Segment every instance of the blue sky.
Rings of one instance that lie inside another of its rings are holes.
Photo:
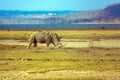
[[[50,10],[48,11],[57,10],[72,10],[76,11],[87,10],[92,10],[101,9],[107,6],[108,5],[116,3],[120,3],[120,0],[0,0],[0,9],[3,10]]]

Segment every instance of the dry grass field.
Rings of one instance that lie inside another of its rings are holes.
[[[0,44],[0,80],[39,80],[43,79],[48,80],[94,80],[120,80],[120,48],[95,48],[97,47],[91,48],[63,48],[47,48],[40,46],[36,49],[32,48],[27,50],[27,46],[23,45],[4,45]],[[63,36],[64,39],[102,39],[120,39],[120,30],[51,30]],[[33,31],[0,31],[0,39],[11,39],[28,40],[29,36]]]
[[[69,39],[67,38],[72,39],[102,39],[100,38],[105,39],[111,39],[120,38],[120,30],[105,30],[107,29],[103,30],[102,29],[100,30],[50,30],[57,33],[58,33],[58,34],[63,36],[63,38],[66,38]],[[36,31],[2,31],[1,29],[0,34],[0,39],[28,39],[31,33]],[[46,31],[48,31],[47,29]]]

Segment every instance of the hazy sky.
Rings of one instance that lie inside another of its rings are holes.
[[[101,9],[105,7],[110,4],[119,3],[120,3],[120,0],[0,0],[0,9],[3,10],[78,10],[76,11],[85,10],[90,10]]]

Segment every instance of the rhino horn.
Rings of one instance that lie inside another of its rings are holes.
[[[60,47],[58,48],[60,48],[64,47],[67,43],[64,44],[60,43]]]

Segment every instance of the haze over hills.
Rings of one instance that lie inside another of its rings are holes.
[[[79,23],[83,21],[83,22],[87,22],[100,23],[119,23],[120,21],[120,3],[116,4],[110,5],[103,9],[99,10],[88,11],[75,13],[67,15],[67,18],[75,19],[75,23]]]
[[[98,17],[100,18],[107,19],[118,19],[116,18],[120,19],[120,3],[116,4],[115,4],[107,6],[105,9],[101,10],[101,12],[100,12]]]
[[[120,23],[120,3],[116,4],[110,5],[103,9],[98,10],[86,11],[23,11],[13,10],[15,11],[9,10],[0,10],[0,24],[64,24],[81,23]]]

